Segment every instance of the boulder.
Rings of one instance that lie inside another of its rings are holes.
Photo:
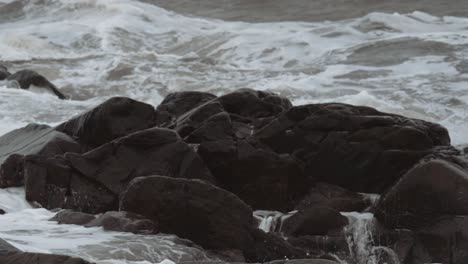
[[[158,176],[140,177],[133,180],[129,185],[128,189],[124,192],[120,201],[120,210],[137,213],[157,223],[161,232],[174,234],[180,237],[189,239],[207,249],[220,249],[243,248],[254,243],[250,233],[254,222],[251,208],[233,194],[200,180],[180,179]]]
[[[468,171],[446,161],[440,160],[432,160],[417,165],[405,174],[398,183],[389,190],[379,201],[374,211],[377,218],[386,226],[392,228],[418,229],[425,226],[429,226],[447,216],[464,215],[468,215]]]
[[[333,233],[340,233],[344,227],[348,224],[348,219],[332,208],[316,206],[318,207],[310,207],[306,210],[300,211],[285,219],[282,224],[281,232],[289,236],[301,236],[308,235],[312,236],[317,235],[325,235]]]
[[[134,213],[119,211],[121,212],[111,211],[103,214],[99,216],[95,219],[93,218],[91,222],[86,223],[85,227],[103,227],[104,230],[122,232],[130,232],[136,234],[153,234],[157,233],[157,225],[152,221],[140,215]]]
[[[177,134],[171,130],[159,128],[152,128],[120,138],[84,154],[68,153],[64,155],[46,159],[33,156],[26,157],[24,171],[26,182],[26,196],[29,201],[36,201],[48,209],[59,208],[65,208],[87,213],[95,214],[104,212],[117,210],[117,202],[118,197],[132,179],[142,176],[161,174],[177,178],[195,178],[210,181],[214,181],[210,173],[198,156],[187,144],[183,142]]]
[[[59,255],[51,254],[33,253],[29,253],[23,252],[25,253],[20,253],[3,256],[0,256],[0,263],[5,264],[91,264],[91,263],[82,259]]]
[[[49,157],[63,154],[67,152],[80,153],[84,152],[86,148],[80,145],[67,135],[57,131],[47,125],[30,124],[29,126],[14,130],[0,137],[0,188],[12,187],[17,186],[23,186],[24,178],[22,171],[23,155],[39,155]]]
[[[66,96],[59,91],[58,88],[43,76],[38,73],[34,71],[28,70],[22,70],[17,72],[6,77],[7,80],[12,81],[16,81],[22,89],[28,89],[33,86],[50,90],[50,92],[54,93],[58,98],[62,99],[66,99]]]
[[[295,210],[306,210],[307,208],[320,206],[325,207],[329,207],[340,212],[362,211],[371,205],[370,201],[362,194],[350,191],[338,186],[330,184],[324,183],[317,183],[309,189],[308,194],[296,205]]]
[[[158,176],[136,178],[132,181],[120,200],[120,210],[133,212],[144,216],[157,223],[161,232],[174,234],[180,237],[189,239],[207,249],[222,251],[240,249],[243,253],[246,260],[250,262],[288,257],[304,256],[303,251],[294,248],[281,238],[265,233],[254,227],[254,221],[251,208],[233,194],[201,180],[180,179]]]
[[[368,107],[362,107],[336,103],[329,103],[292,107],[258,131],[252,136],[279,154],[290,154],[304,163],[304,171],[316,182],[321,181],[341,186],[353,191],[372,193],[381,193],[389,187],[401,177],[403,173],[409,169],[423,157],[431,153],[436,146],[450,145],[450,140],[447,130],[441,126],[420,120],[411,119],[396,115],[383,113]]]
[[[6,67],[2,65],[0,65],[0,81],[2,81],[6,79],[7,79],[7,77],[11,75],[10,71],[9,73],[7,68],[8,67]]]
[[[165,98],[157,108],[157,126],[166,126],[170,125],[175,122],[179,117],[187,112],[196,108],[201,105],[213,100],[217,98],[215,95],[208,93],[192,91],[186,91],[182,92],[169,93]]]
[[[94,215],[79,212],[75,212],[71,210],[65,209],[67,210],[61,210],[48,221],[55,221],[59,223],[57,224],[67,224],[80,225],[84,225],[90,222],[96,218]]]
[[[58,255],[51,254],[31,253],[22,252],[22,251],[16,248],[4,240],[0,239],[0,263],[5,264],[92,264],[82,259]]]
[[[466,250],[468,243],[468,198],[467,194],[468,180],[468,172],[460,167],[447,161],[441,160],[430,160],[419,164],[405,174],[396,185],[389,190],[380,200],[374,210],[377,218],[384,225],[389,228],[413,230],[413,237],[405,258],[412,263],[421,262],[434,263],[451,263],[458,264],[467,263],[468,257]]]
[[[202,142],[198,148],[198,153],[208,167],[216,178],[219,186],[235,194],[256,210],[265,210],[288,211],[293,209],[295,204],[307,191],[307,182],[300,163],[288,154],[280,155],[270,151],[257,148],[256,146],[245,140],[232,141],[228,140]]]
[[[77,116],[72,119],[57,126],[56,130],[64,133],[76,139],[80,143],[93,147],[97,147],[116,139],[147,128],[153,127],[155,123],[155,111],[153,106],[127,98],[121,97],[115,97],[108,100],[87,112]]]

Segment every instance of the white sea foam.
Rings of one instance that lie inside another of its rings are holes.
[[[112,96],[130,96],[157,106],[167,92],[183,90],[210,91],[219,94],[238,88],[247,87],[280,92],[301,103],[335,101],[372,106],[382,110],[441,123],[449,128],[454,144],[468,143],[468,137],[464,133],[468,119],[468,68],[466,59],[468,55],[468,18],[438,17],[420,12],[405,14],[372,13],[362,17],[343,21],[307,23],[303,22],[257,23],[231,22],[184,16],[141,2],[129,0],[52,0],[38,1],[25,1],[24,16],[11,18],[0,23],[0,60],[5,62],[14,70],[25,68],[35,69],[47,76],[75,100],[60,102],[49,96],[33,96],[23,91],[11,91],[0,87],[0,106],[1,134],[30,122],[52,123],[61,121]],[[128,69],[123,75],[121,68]],[[47,111],[48,103],[53,110]]]

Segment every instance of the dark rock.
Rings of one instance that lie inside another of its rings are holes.
[[[97,147],[116,139],[138,131],[146,129],[154,126],[155,112],[154,108],[150,105],[127,98],[119,97],[114,97],[87,112],[76,117],[58,126],[56,130],[64,133],[76,138],[79,142],[93,147]]]
[[[113,211],[111,212],[107,212],[101,215],[89,222],[84,226],[89,227],[103,227],[104,230],[112,231],[125,232],[129,232],[137,234],[154,234],[158,232],[157,229],[156,224],[152,221],[143,217],[143,216],[134,213],[128,212],[117,212]]]
[[[21,251],[4,240],[0,238],[0,257],[7,255],[13,254],[21,252]]]
[[[165,126],[169,125],[173,123],[182,115],[212,100],[217,98],[216,96],[208,93],[191,91],[184,92],[178,92],[169,94],[165,98],[157,108],[157,125],[161,126]]]
[[[406,173],[396,185],[381,198],[375,209],[375,216],[386,226],[392,228],[397,228],[416,229],[436,223],[442,218],[446,216],[463,215],[468,215],[468,172],[453,164],[440,160],[433,160],[418,165]]]
[[[332,254],[339,257],[344,260],[348,257],[349,253],[349,246],[345,236],[341,234],[337,235],[313,236],[288,237],[287,240],[290,244],[298,248],[300,248],[306,251],[310,257],[317,257],[322,256],[328,254]]]
[[[65,208],[93,214],[117,210],[117,198],[131,180],[137,177],[158,174],[162,174],[177,178],[197,178],[213,182],[213,178],[200,159],[187,144],[183,142],[175,132],[165,129],[153,128],[132,134],[109,143],[82,155],[71,153],[47,159],[38,157],[28,156],[25,162],[26,196],[29,201],[36,201],[48,209],[59,208]]]
[[[285,98],[269,92],[257,91],[250,89],[238,89],[238,90],[220,97],[218,99],[228,113],[251,119],[273,117],[292,107],[291,102]]]
[[[118,200],[115,194],[110,191],[102,184],[85,177],[69,166],[63,157],[48,158],[37,156],[26,156],[24,163],[24,170],[25,184],[26,200],[38,203],[48,209],[61,208],[72,209],[76,211],[84,212],[94,214],[107,211],[116,210],[118,206]]]
[[[287,211],[292,209],[296,201],[306,193],[307,188],[307,184],[300,165],[297,161],[288,154],[280,155],[270,151],[259,149],[244,140],[239,140],[238,142],[230,141],[214,141],[201,143],[198,149],[198,153],[216,178],[219,185],[223,188],[234,193],[255,209],[270,210]]]
[[[21,89],[29,89],[31,85],[47,89],[54,93],[58,98],[62,99],[66,99],[66,96],[59,91],[58,88],[43,76],[34,71],[28,70],[22,70],[6,77],[7,80],[12,81],[17,81]]]
[[[0,263],[5,264],[92,264],[88,262],[81,259],[64,256],[48,254],[32,253],[26,253],[16,248],[4,240],[0,239]]]
[[[405,258],[411,263],[421,263],[417,261],[431,263],[453,263],[458,264],[467,263],[468,257],[466,250],[468,243],[468,227],[467,206],[468,198],[466,194],[468,185],[468,172],[454,164],[441,160],[430,160],[417,165],[402,177],[400,181],[381,198],[374,211],[376,216],[386,227],[412,230],[414,234],[411,247]]]
[[[158,223],[161,232],[175,234],[183,238],[187,238],[207,249],[228,249],[235,248],[242,249],[246,246],[254,244],[250,233],[253,223],[252,211],[247,205],[234,195],[226,191],[199,180],[177,179],[158,176],[136,178],[129,185],[128,189],[124,192],[120,202],[120,210],[133,212],[144,216]]]
[[[334,209],[327,207],[311,207],[303,211],[300,211],[293,215],[287,218],[283,222],[281,231],[288,235],[296,236],[311,235],[326,235],[335,232],[340,232],[348,223],[347,218]]]
[[[75,212],[67,209],[68,210],[63,210],[59,211],[56,215],[49,220],[50,221],[55,221],[59,223],[57,224],[67,224],[80,225],[84,225],[90,222],[95,219],[94,215],[87,214],[79,212]]]
[[[23,156],[35,154],[47,157],[63,154],[67,152],[82,153],[87,149],[80,145],[67,135],[57,131],[45,125],[30,124],[26,127],[14,130],[0,137],[0,188],[18,186],[22,186],[24,181],[23,170]]]
[[[343,188],[338,186],[325,183],[317,183],[310,189],[308,194],[298,203],[295,209],[300,210],[306,210],[307,208],[319,206],[329,207],[334,209],[340,212],[362,211],[372,204],[361,194],[347,190]]]
[[[6,211],[2,209],[0,209],[0,215],[2,215],[6,214]]]
[[[5,66],[1,65],[0,66],[0,81],[2,81],[6,79],[8,79],[6,78],[12,74],[10,73],[9,73],[7,68]]]
[[[254,229],[252,233],[254,240],[254,246],[244,249],[244,255],[246,256],[247,262],[258,262],[262,263],[267,261],[271,261],[275,260],[284,259],[305,258],[306,256],[305,251],[295,247],[286,241],[281,237],[275,234],[266,233],[258,229]]]
[[[225,112],[221,112],[221,113],[213,115],[204,122],[195,130],[186,137],[185,141],[189,143],[198,143],[210,141],[228,140],[232,140],[234,135],[233,132],[233,127],[229,115]]]
[[[282,239],[263,232],[255,228],[251,208],[233,194],[200,180],[179,179],[157,176],[143,177],[134,179],[122,196],[120,203],[120,210],[134,212],[142,215],[157,223],[161,232],[175,234],[180,237],[189,239],[207,249],[220,251],[240,249],[248,262],[275,259],[280,255],[281,258],[299,256],[302,251],[294,248]]]
[[[32,253],[19,253],[17,254],[13,254],[4,256],[0,256],[0,263],[5,264],[92,264],[82,259],[52,254]]]
[[[449,145],[450,141],[447,130],[439,125],[423,121],[390,114],[383,113],[371,108],[354,106],[344,104],[333,103],[329,104],[306,105],[291,108],[255,134],[254,137],[278,153],[289,153],[305,163],[305,173],[317,181],[327,182],[341,186],[353,191],[372,193],[381,193],[401,177],[403,173],[409,169],[423,157],[431,153],[434,147],[442,145]]]

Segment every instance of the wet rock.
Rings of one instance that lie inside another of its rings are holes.
[[[321,206],[328,207],[332,208],[340,212],[349,212],[354,211],[358,212],[362,211],[372,204],[361,194],[347,190],[341,187],[335,185],[324,183],[317,183],[311,188],[308,193],[297,205],[295,209],[300,210],[304,210],[311,207]]]
[[[253,241],[250,232],[253,225],[253,218],[251,208],[234,195],[224,190],[199,180],[177,179],[159,176],[137,178],[132,181],[122,197],[120,203],[120,210],[140,214],[158,223],[161,232],[175,234],[183,238],[187,238],[207,249],[226,249],[235,248],[242,249],[248,245],[252,245]]]
[[[12,74],[10,73],[9,73],[7,68],[5,66],[1,65],[0,66],[0,81],[2,81],[6,79],[8,79],[6,78]]]
[[[198,153],[216,178],[219,185],[223,188],[234,193],[256,210],[267,210],[288,211],[293,209],[295,202],[306,193],[307,187],[307,183],[300,164],[294,158],[287,154],[280,155],[270,151],[259,149],[244,140],[235,141],[220,141],[204,142],[199,145],[198,149]]]
[[[138,131],[146,129],[154,126],[155,112],[153,106],[127,98],[119,97],[114,97],[87,112],[76,117],[58,126],[56,130],[69,135],[81,143],[93,147],[97,147],[116,139]]]
[[[38,203],[43,207],[48,209],[63,208],[93,214],[114,210],[118,207],[118,201],[116,195],[107,189],[103,184],[85,177],[81,173],[69,166],[68,162],[64,158],[59,156],[52,158],[31,155],[25,157],[24,166],[24,172],[26,200]]]
[[[225,111],[231,114],[254,120],[255,119],[273,117],[292,107],[292,103],[287,99],[276,94],[268,92],[258,91],[250,89],[239,89],[231,93],[222,96],[217,100],[222,104]]]
[[[6,211],[2,209],[0,209],[0,215],[2,215],[6,214]]]
[[[287,235],[297,236],[310,235],[326,235],[332,233],[340,233],[344,227],[348,224],[347,218],[334,209],[327,207],[322,207],[319,206],[315,207],[311,207],[305,210],[298,212],[290,217],[286,218],[283,222],[281,231]]]
[[[137,177],[158,174],[162,174],[177,178],[195,178],[210,181],[214,181],[210,173],[198,156],[175,132],[166,129],[152,128],[129,135],[111,142],[84,154],[68,153],[62,156],[47,159],[31,156],[26,157],[24,173],[26,181],[26,196],[29,201],[36,201],[48,209],[59,208],[71,209],[82,212],[94,214],[117,210],[117,198],[131,180]]]
[[[406,173],[397,184],[388,191],[380,200],[375,209],[375,215],[385,226],[393,228],[402,228],[411,229],[420,228],[438,222],[443,216],[468,215],[468,172],[454,164],[441,160],[432,160],[418,165]]]
[[[349,252],[349,246],[345,236],[341,234],[337,235],[315,236],[305,236],[295,237],[291,236],[286,239],[290,244],[307,252],[311,258],[316,257],[321,257],[328,254],[332,254],[339,257],[343,260],[347,259]]]
[[[306,105],[291,108],[252,136],[278,153],[285,153],[290,154],[303,162],[306,175],[310,175],[311,181],[332,183],[354,191],[370,193],[381,193],[401,177],[403,173],[409,169],[423,157],[431,153],[436,146],[449,145],[450,141],[447,130],[439,125],[419,120],[411,119],[395,115],[382,113],[369,107],[361,107],[335,103],[328,104]]]
[[[14,247],[10,244],[4,240],[0,239],[0,263],[5,264],[92,264],[88,262],[78,258],[74,258],[70,257],[51,254],[29,253],[24,252]]]
[[[405,258],[414,261],[423,261],[429,263],[435,262],[440,263],[455,263],[459,264],[468,262],[468,255],[465,250],[468,245],[468,224],[467,211],[468,213],[466,190],[468,183],[468,172],[455,164],[441,160],[430,160],[417,165],[412,169],[391,189],[382,197],[375,209],[375,215],[386,227],[412,230],[414,234],[411,249]]]
[[[52,254],[30,253],[23,252],[25,253],[20,253],[3,256],[0,256],[0,263],[5,264],[92,264],[82,259],[65,256]]]
[[[0,188],[19,186],[23,186],[24,182],[23,169],[23,155],[39,155],[47,157],[63,154],[67,152],[82,153],[87,149],[76,142],[72,138],[45,125],[30,124],[26,127],[14,130],[0,137]]]
[[[65,224],[82,225],[86,224],[90,222],[95,219],[95,215],[87,214],[79,212],[75,212],[71,210],[63,210],[58,212],[55,216],[50,219],[49,221],[55,221],[59,223],[57,224]]]
[[[58,88],[43,76],[34,71],[28,70],[22,70],[8,76],[6,79],[10,81],[16,81],[22,89],[29,89],[32,85],[38,87],[50,90],[53,93],[60,99],[66,99],[66,96],[59,91]]]
[[[281,255],[281,259],[286,256],[293,257],[302,251],[295,249],[282,239],[262,232],[254,227],[254,222],[251,208],[233,194],[200,180],[178,179],[158,176],[142,177],[134,179],[122,196],[120,203],[120,210],[128,211],[140,214],[152,220],[157,223],[161,232],[175,234],[180,237],[189,239],[206,249],[219,250],[223,251],[227,250],[240,249],[248,262],[257,261],[263,259],[272,260]]]
[[[166,126],[170,125],[175,122],[181,116],[187,112],[191,111],[199,106],[204,104],[217,98],[215,95],[209,93],[190,91],[183,92],[172,93],[165,97],[165,98],[157,108],[157,125],[162,126]]]
[[[85,227],[103,227],[104,230],[122,232],[129,232],[137,234],[154,234],[158,232],[156,224],[152,221],[140,215],[134,213],[121,211],[119,212],[111,211],[113,212],[107,212],[97,217],[95,220],[94,216],[91,222],[86,223]]]
[[[16,253],[21,252],[21,251],[4,240],[0,238],[0,257],[3,256]]]

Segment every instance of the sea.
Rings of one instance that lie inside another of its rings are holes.
[[[125,96],[157,106],[168,93],[193,90],[221,95],[240,88],[250,88],[278,93],[289,98],[296,105],[310,103],[337,102],[374,107],[378,110],[439,123],[448,129],[454,146],[463,147],[468,145],[468,1],[452,0],[288,0],[0,0],[0,63],[13,72],[24,69],[36,70],[53,82],[69,99],[61,100],[41,89],[22,90],[7,82],[0,82],[0,136],[30,123],[58,124],[115,96]],[[54,213],[26,203],[23,188],[0,189],[0,207],[9,213],[0,217],[0,237],[25,251],[74,255],[101,264],[128,264],[169,263],[187,260],[207,260],[213,257],[189,241],[170,235],[147,236],[105,231],[101,229],[57,224],[48,220]],[[346,212],[346,216],[353,217],[366,237],[367,229],[362,227],[373,216]],[[358,264],[372,264],[364,251],[364,256]],[[360,248],[366,249],[370,239],[356,239],[367,244]]]

